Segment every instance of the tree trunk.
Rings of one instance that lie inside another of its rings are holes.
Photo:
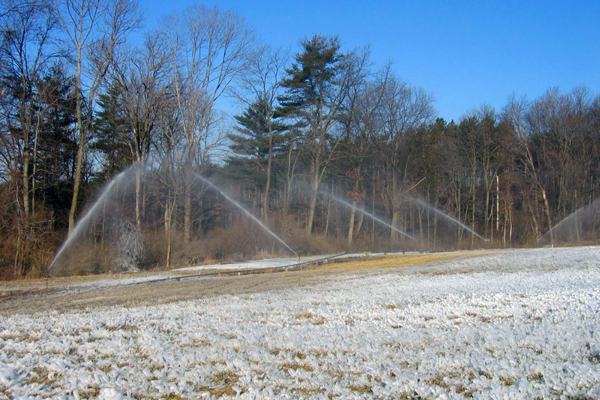
[[[328,237],[329,225],[330,220],[331,202],[331,197],[329,197],[328,200],[327,206],[326,217],[325,234],[324,232],[325,237]]]
[[[75,226],[75,219],[79,194],[81,183],[82,167],[84,151],[84,140],[85,134],[82,132],[80,132],[79,139],[79,144],[77,153],[73,192],[70,210],[68,219],[69,227],[69,234],[71,234]]]
[[[139,232],[141,232],[141,208],[142,198],[141,200],[142,192],[142,161],[140,158],[139,153],[136,158],[137,158],[137,164],[135,168],[135,210],[136,226]]]
[[[356,201],[353,201],[350,216],[348,231],[347,241],[348,245],[351,245],[353,240],[353,234],[355,217],[355,213]]]
[[[172,226],[173,206],[169,198],[165,206],[164,217],[164,224],[166,244],[166,268],[169,269],[171,264],[172,240]]]
[[[484,218],[484,237],[489,238],[489,231],[488,226],[492,218],[489,216],[490,212],[490,202],[491,198],[490,194],[491,190],[491,186],[489,182],[489,179],[486,172],[488,170],[484,170],[484,177],[485,195]],[[493,215],[493,207],[491,207],[491,212]],[[493,231],[493,226],[492,229]]]
[[[77,47],[77,62],[76,83],[75,92],[76,110],[77,124],[79,131],[79,140],[77,153],[72,200],[68,218],[69,230],[69,235],[71,234],[75,226],[75,220],[81,180],[83,157],[85,146],[85,128],[83,125],[83,119],[81,107],[81,94],[82,82],[81,78],[82,72],[82,46],[80,43]]]
[[[316,206],[316,202],[318,194],[319,183],[318,170],[317,170],[316,174],[313,174],[311,189],[311,196],[309,210],[308,220],[306,229],[309,236],[312,234],[312,229],[315,211]]]
[[[292,139],[288,153],[288,163],[286,176],[287,180],[286,185],[286,190],[284,204],[284,208],[283,212],[285,220],[287,221],[287,219],[290,203],[291,203],[292,187],[294,176],[294,172],[296,163],[295,159],[292,163],[293,147],[294,143]]]
[[[398,183],[396,174],[392,170],[392,219],[391,224],[394,229],[391,228],[390,239],[393,244],[397,239],[398,233],[395,229],[398,229],[398,223],[400,219],[399,198],[398,187]]]
[[[363,225],[364,219],[364,214],[362,211],[359,215],[357,225],[355,230],[354,231],[353,235],[354,237],[358,237],[359,234]]]
[[[554,243],[554,239],[552,229],[552,222],[550,214],[550,209],[548,200],[546,195],[546,191],[542,188],[541,187],[542,197],[544,202],[545,212],[547,218],[548,224],[548,229],[550,233],[550,240],[552,246]]]
[[[30,179],[29,174],[30,152],[27,138],[27,142],[25,142],[23,152],[23,174],[22,178],[23,190],[22,196],[23,198],[23,202],[24,218],[27,220],[30,214],[30,188],[29,181]]]
[[[184,175],[184,181],[185,185],[184,194],[184,241],[186,244],[190,242],[191,238],[192,226],[192,183],[193,179],[192,174],[192,158],[191,153],[192,149],[190,148],[187,155],[186,159]]]
[[[268,155],[266,177],[266,181],[263,202],[263,221],[268,224],[269,202],[269,195],[271,183],[272,156],[273,138],[272,123],[270,119],[268,124],[269,132],[269,142]]]
[[[472,225],[471,229],[475,232],[475,225],[476,203],[476,172],[475,161],[474,159],[473,164],[471,184],[472,206]],[[471,243],[470,248],[473,249],[474,247],[475,234],[473,232],[471,235]]]
[[[424,208],[422,207],[417,207],[417,212],[419,227],[420,236],[420,240],[423,240],[424,235],[423,224],[423,218]]]

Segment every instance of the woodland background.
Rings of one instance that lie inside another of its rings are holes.
[[[195,173],[207,177],[263,221],[301,254],[367,249],[435,249],[528,246],[562,219],[598,197],[600,98],[582,86],[565,93],[554,87],[535,100],[511,96],[500,110],[478,104],[457,122],[437,117],[433,94],[400,79],[392,65],[376,66],[370,61],[368,48],[343,49],[343,38],[314,35],[303,39],[290,52],[266,46],[237,13],[195,5],[181,15],[166,16],[158,30],[145,30],[136,2],[129,0],[2,0],[0,12],[0,279],[41,276],[78,218],[112,178],[133,165],[133,178],[121,219],[120,234],[108,241],[98,231],[80,242],[78,256],[70,259],[73,273],[97,273],[115,270],[114,242],[134,244],[142,250],[130,257],[135,268],[166,268],[193,263],[287,254],[273,239],[219,195],[193,177]],[[326,191],[389,222],[393,226],[419,239],[418,244],[322,193]],[[490,239],[488,244],[424,206],[428,203]],[[583,243],[597,240],[595,212],[591,229],[577,239]],[[223,105],[234,98],[240,115],[229,116]],[[141,41],[130,40],[132,33],[143,36]]]

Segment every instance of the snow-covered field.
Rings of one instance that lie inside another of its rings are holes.
[[[166,398],[170,399],[238,396],[242,398],[516,398],[600,398],[600,247],[503,252],[495,255],[449,260],[435,265],[365,273],[326,275],[321,284],[235,296],[227,295],[186,302],[134,308],[97,308],[83,312],[12,315],[0,319],[0,398]]]

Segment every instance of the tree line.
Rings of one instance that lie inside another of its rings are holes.
[[[0,12],[1,45],[0,54],[0,236],[0,277],[11,278],[43,275],[56,250],[103,185],[128,168],[135,170],[126,218],[144,250],[136,262],[142,269],[286,252],[223,198],[197,179],[197,174],[207,177],[303,253],[372,248],[411,248],[508,247],[532,244],[563,218],[597,199],[600,98],[581,87],[564,94],[554,87],[535,100],[511,96],[500,111],[484,105],[469,111],[457,122],[444,120],[435,112],[433,95],[400,79],[391,64],[375,68],[370,61],[368,48],[344,50],[338,37],[316,35],[303,39],[292,53],[265,45],[237,13],[196,5],[181,13],[165,17],[157,30],[142,30],[143,18],[133,0],[3,0]],[[97,259],[80,261],[80,273],[110,271],[115,258],[100,255],[112,245],[97,234],[87,250]],[[241,111],[232,117],[222,110],[225,99],[235,99]],[[592,230],[578,239],[595,241],[595,214]],[[490,240],[483,243],[473,231]],[[379,224],[369,214],[388,222]]]

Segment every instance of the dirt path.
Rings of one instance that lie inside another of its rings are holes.
[[[0,298],[0,314],[29,313],[50,311],[54,310],[59,312],[109,306],[118,306],[129,307],[162,304],[171,302],[191,300],[227,294],[236,295],[288,288],[315,285],[340,274],[363,274],[384,273],[391,269],[426,265],[460,257],[471,257],[491,254],[482,252],[454,253],[407,255],[377,257],[339,262],[295,272],[270,273],[235,276],[196,278],[179,281],[174,279],[168,281],[143,283],[132,285],[90,289],[88,288],[47,293],[34,291],[41,281],[36,286],[30,281],[23,281],[24,288],[33,290],[24,294]]]

